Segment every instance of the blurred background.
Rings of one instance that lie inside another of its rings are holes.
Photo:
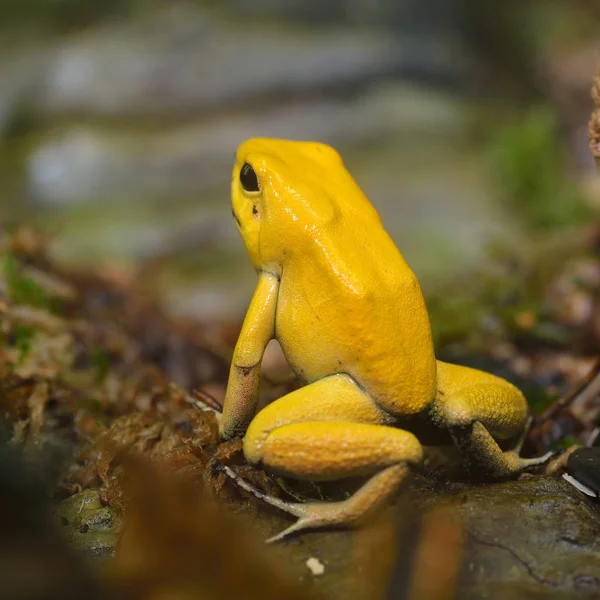
[[[0,477],[0,576],[3,594],[55,583],[57,598],[92,597],[94,577],[48,533],[14,446],[23,445],[26,461],[36,459],[58,510],[57,522],[77,552],[101,558],[116,552],[116,571],[140,587],[134,598],[199,597],[186,585],[215,585],[219,597],[302,598],[277,588],[282,563],[290,565],[290,591],[299,580],[320,590],[346,589],[369,598],[394,575],[388,597],[398,598],[412,568],[423,599],[452,598],[459,568],[464,584],[487,598],[537,598],[570,590],[598,592],[599,528],[596,510],[562,479],[527,479],[502,487],[445,487],[425,479],[411,487],[415,507],[449,506],[460,526],[442,520],[430,530],[408,511],[399,533],[386,522],[358,534],[312,535],[273,550],[279,560],[269,570],[233,520],[220,520],[200,498],[145,471],[126,493],[121,448],[151,460],[207,489],[252,523],[261,540],[283,528],[286,518],[248,501],[213,468],[213,458],[236,466],[238,474],[271,493],[296,490],[242,463],[240,440],[220,445],[213,413],[197,411],[197,400],[223,400],[231,349],[256,281],[232,220],[229,193],[231,167],[237,145],[250,135],[320,140],[336,146],[424,286],[439,356],[509,376],[525,391],[536,420],[525,450],[532,455],[586,441],[600,426],[598,395],[560,406],[555,400],[583,382],[600,347],[600,182],[587,141],[592,76],[600,67],[600,1],[589,0],[4,0],[0,7],[0,411],[10,424],[0,439]],[[52,256],[84,273],[68,275],[45,258],[45,246],[25,228],[2,235],[19,221],[39,225],[51,239]],[[261,403],[281,396],[295,384],[275,377],[261,388]],[[305,492],[324,498],[319,486]],[[270,374],[279,366],[271,354]],[[155,297],[169,310],[156,309]]]
[[[229,214],[229,176],[235,148],[244,139],[253,135],[319,140],[334,145],[380,212],[387,227],[428,292],[468,270],[485,267],[491,247],[517,248],[531,238],[584,222],[600,202],[600,191],[587,145],[591,77],[600,63],[600,5],[592,0],[256,0],[193,1],[155,0],[23,0],[3,3],[0,12],[0,212],[5,223],[25,219],[39,223],[55,239],[51,250],[62,260],[82,266],[94,265],[131,272],[143,268],[149,293],[158,293],[174,314],[221,320],[241,319],[256,280]]]

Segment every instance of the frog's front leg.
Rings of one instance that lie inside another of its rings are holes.
[[[221,437],[227,439],[244,433],[256,410],[261,363],[265,348],[274,335],[276,309],[279,280],[274,274],[261,272],[258,283],[245,318],[243,326],[235,348],[229,375],[226,394],[219,429]]]
[[[277,540],[295,531],[326,526],[352,526],[361,522],[388,500],[408,478],[412,467],[422,462],[422,448],[415,436],[408,432],[388,426],[391,420],[365,392],[361,390],[349,375],[336,374],[310,384],[276,401],[261,411],[250,424],[244,440],[244,454],[249,462],[283,475],[313,481],[337,480],[348,477],[371,475],[370,479],[351,497],[341,502],[289,503],[260,494],[264,500],[298,517],[298,522],[270,540]]]
[[[529,468],[544,464],[556,454],[551,452],[537,458],[521,458],[519,454],[529,421],[526,401],[520,392],[509,384],[503,385],[491,383],[472,385],[463,389],[456,390],[447,396],[440,394],[432,406],[432,416],[439,426],[446,428],[464,456],[474,475],[482,479],[495,480],[506,479],[519,474]],[[496,440],[513,439],[519,437],[510,450],[503,451]]]

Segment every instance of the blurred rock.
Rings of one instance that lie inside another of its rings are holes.
[[[398,32],[446,32],[455,30],[463,11],[461,0],[429,0],[425,2],[417,0],[331,0],[324,2],[317,0],[261,0],[250,2],[243,0],[224,0],[221,4],[229,9],[231,15],[241,15],[258,18],[271,17],[297,22],[318,23],[371,25],[393,29]]]
[[[83,126],[67,127],[62,133],[52,132],[32,150],[27,163],[27,186],[30,200],[53,204],[70,204],[110,198],[143,198],[147,200],[158,197],[171,200],[187,196],[200,196],[221,185],[229,175],[234,150],[241,141],[251,136],[265,136],[298,139],[316,139],[343,148],[371,140],[379,140],[396,134],[445,136],[460,135],[465,122],[466,109],[453,99],[410,88],[389,84],[353,99],[320,99],[292,102],[266,109],[219,116],[198,122],[147,133],[108,130]]]
[[[317,0],[289,0],[285,2],[278,0],[261,0],[250,2],[242,0],[224,0],[223,5],[234,14],[241,14],[251,17],[263,17],[268,16],[291,20],[301,20],[309,22],[318,22],[373,23],[382,24],[387,19],[402,13],[406,9],[407,1],[381,0],[374,2],[367,0],[331,0],[324,2]]]
[[[43,72],[45,58],[42,50],[28,46],[12,48],[9,59],[4,57],[0,58],[0,139],[9,130],[18,116],[22,104],[26,104],[33,94],[36,84]]]
[[[204,13],[173,9],[129,23],[113,25],[90,31],[64,42],[57,51],[41,84],[37,104],[46,116],[73,115],[125,117],[156,116],[182,117],[237,105],[245,107],[254,101],[277,94],[295,94],[349,86],[359,86],[380,76],[393,72],[402,59],[402,48],[394,36],[372,31],[310,31],[298,29],[270,28],[263,25],[231,24]]]

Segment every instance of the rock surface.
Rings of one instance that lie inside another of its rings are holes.
[[[591,597],[600,594],[600,508],[562,480],[536,477],[515,482],[452,490],[435,497],[424,498],[424,505],[429,508],[433,506],[450,510],[464,526],[466,552],[461,584],[466,598],[486,598],[497,589],[511,590],[511,598],[558,597],[565,594],[586,593]]]
[[[427,480],[416,482],[410,494],[411,502],[425,510],[440,509],[459,523],[463,533],[465,547],[458,597],[469,600],[508,597],[518,600],[538,598],[596,598],[600,592],[600,509],[562,480],[535,477],[521,481],[474,487],[461,484],[437,484]],[[404,569],[407,557],[401,551],[394,566],[385,545],[393,542],[393,521],[382,521],[383,526],[366,528],[355,532],[317,532],[307,533],[272,547],[272,554],[319,598],[384,598],[386,585],[396,569]],[[71,534],[74,545],[86,551],[96,546],[104,549],[96,555],[107,554],[110,544],[103,524],[109,523],[105,512],[92,513],[94,491],[71,497],[65,506],[66,514],[83,504],[89,512],[81,520],[82,524],[100,522],[102,527],[91,526],[85,534],[74,523]],[[265,538],[279,531],[290,522],[272,509],[262,507],[251,520],[259,538]],[[307,567],[307,560],[316,558],[324,567],[324,572],[317,576]],[[378,549],[376,561],[372,556],[375,545]]]
[[[93,558],[106,558],[113,554],[117,538],[117,531],[114,512],[101,504],[98,494],[95,490],[86,490],[68,498],[59,505],[55,515],[59,527],[63,532],[72,547],[84,555]]]

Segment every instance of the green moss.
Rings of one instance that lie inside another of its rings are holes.
[[[484,272],[474,273],[460,281],[450,283],[426,297],[436,349],[440,351],[459,343],[461,350],[478,353],[489,347],[495,341],[514,341],[524,335],[542,345],[563,346],[568,344],[570,337],[569,329],[556,321],[555,308],[546,301],[545,292],[552,278],[552,268],[545,272],[537,261],[530,264],[505,263],[491,262]],[[530,326],[523,323],[530,320]],[[557,272],[561,265],[556,265]]]
[[[23,362],[29,353],[35,333],[34,327],[19,325],[14,326],[12,331],[14,338],[14,345],[19,353],[18,362]]]
[[[58,309],[57,299],[49,296],[43,288],[30,278],[23,274],[20,264],[10,252],[6,252],[0,256],[0,267],[7,285],[9,299],[16,304],[21,304],[56,312]]]
[[[110,359],[106,351],[99,347],[95,347],[90,350],[89,355],[90,362],[92,366],[98,373],[99,378],[102,379],[108,374],[110,367]]]
[[[581,445],[582,441],[576,437],[572,435],[567,435],[562,438],[554,443],[550,449],[555,450],[567,449],[575,445]]]
[[[571,225],[582,222],[589,217],[591,211],[584,202],[574,183],[569,181],[566,175],[566,156],[558,132],[555,114],[547,107],[532,108],[520,121],[503,128],[492,140],[489,147],[489,161],[493,175],[508,202],[530,228],[537,229]]]

